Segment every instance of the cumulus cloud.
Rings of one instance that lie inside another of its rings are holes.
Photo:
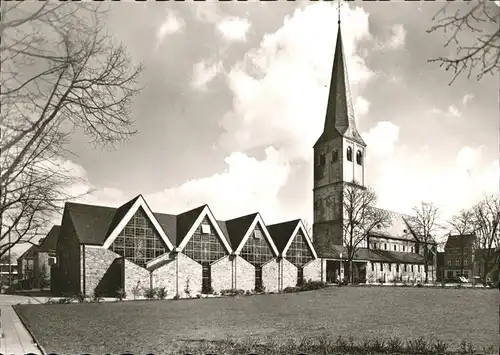
[[[373,156],[379,158],[385,158],[393,156],[395,148],[395,146],[399,139],[399,134],[400,128],[391,122],[387,121],[377,122],[377,125],[362,136],[367,146],[367,155]]]
[[[474,97],[474,96],[470,94],[467,94],[463,96],[462,100],[462,104],[465,106],[467,105],[469,101],[471,101]]]
[[[223,147],[231,149],[249,149],[274,145],[291,161],[298,159],[311,161],[311,148],[321,132],[324,121],[336,37],[337,25],[330,20],[336,16],[335,6],[327,3],[317,3],[295,11],[292,16],[286,18],[283,26],[275,32],[264,37],[259,47],[247,53],[245,60],[235,65],[229,72],[227,78],[229,87],[233,94],[233,109],[224,116],[221,123],[225,131],[220,140]],[[351,9],[346,7],[344,14],[346,18],[343,38],[352,92],[355,98],[361,91],[365,83],[375,75],[356,52],[356,42],[371,39],[368,27],[368,16],[361,8]],[[361,110],[368,107],[358,100],[361,105]]]
[[[170,10],[168,10],[165,17],[163,21],[158,28],[156,33],[157,47],[161,44],[165,36],[178,32],[183,28],[185,24],[183,19]]]
[[[191,86],[198,89],[202,90],[206,89],[206,85],[215,78],[218,73],[222,70],[222,62],[218,61],[210,64],[208,64],[204,59],[193,66],[193,71],[191,81]]]
[[[390,29],[390,37],[389,39],[378,44],[378,49],[399,49],[404,48],[406,36],[406,30],[402,24],[394,24]]]
[[[370,105],[370,104],[371,103],[361,96],[358,96],[355,100],[354,105],[354,109],[356,116],[355,116],[357,119],[362,116],[364,116],[368,113]]]
[[[454,105],[450,105],[448,108],[448,112],[452,115],[456,117],[460,116],[461,114],[460,110],[455,106]]]
[[[245,41],[247,33],[250,27],[250,22],[246,19],[241,18],[237,17],[229,17],[224,19],[217,24],[217,29],[226,39],[236,41]]]
[[[286,184],[291,167],[276,149],[270,147],[265,150],[265,156],[264,160],[258,160],[243,153],[237,152],[233,153],[226,158],[227,169],[221,173],[189,181],[179,186],[173,187],[157,193],[146,196],[148,202],[155,211],[168,211],[172,213],[180,213],[203,204],[207,202],[218,219],[228,219],[254,212],[261,212],[268,222],[278,222],[283,217],[280,213],[282,209],[277,198],[278,192]]]

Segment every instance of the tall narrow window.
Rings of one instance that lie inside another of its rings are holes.
[[[372,271],[374,271],[374,264],[372,261],[371,266]]]
[[[391,266],[392,266],[390,262],[388,265],[388,270],[391,271]]]
[[[338,150],[337,151],[336,149],[332,151],[332,162],[334,162],[338,161],[339,157]]]
[[[303,275],[303,267],[298,267],[297,270],[297,286],[302,286],[304,282]]]
[[[318,164],[321,166],[325,165],[325,154],[321,154],[320,153],[319,158]]]
[[[414,266],[412,263],[411,268],[411,272],[414,272],[414,267],[412,266]]]
[[[263,291],[262,272],[262,266],[256,266],[255,269],[255,291],[257,292],[261,292]]]
[[[383,263],[381,263],[380,266],[380,271],[383,271]]]
[[[347,147],[347,160],[352,162],[352,149],[349,145],[349,147]]]
[[[362,165],[363,161],[363,158],[362,153],[359,149],[356,153],[356,161],[358,165]]]
[[[397,251],[397,246],[398,245],[394,244],[394,251]]]
[[[407,272],[407,264],[404,264],[404,271]]]
[[[384,243],[384,250],[387,250],[387,245],[388,244]]]
[[[396,264],[396,272],[399,273],[399,264]]]

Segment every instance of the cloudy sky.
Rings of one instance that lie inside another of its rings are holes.
[[[70,147],[79,156],[71,161],[76,173],[85,178],[88,186],[99,189],[95,194],[86,198],[85,202],[118,206],[141,192],[154,211],[176,214],[208,202],[217,219],[228,219],[260,210],[266,224],[302,217],[312,223],[312,147],[323,127],[337,28],[337,13],[334,4],[309,2],[245,3],[114,3],[107,22],[110,33],[126,44],[134,61],[145,65],[141,84],[145,87],[134,103],[133,116],[140,133],[111,151],[96,150],[77,134]],[[499,186],[498,151],[498,75],[486,77],[480,81],[461,77],[450,87],[451,74],[428,62],[428,58],[453,51],[442,47],[446,39],[444,33],[426,34],[432,17],[443,3],[380,3],[354,2],[342,6],[342,31],[358,128],[367,143],[367,181],[378,193],[380,207],[405,213],[421,201],[433,201],[441,207],[443,218],[475,201],[485,192],[497,191]],[[467,3],[459,2],[451,10],[469,7]],[[472,38],[469,32],[460,37],[465,41]],[[75,185],[75,192],[86,187]]]

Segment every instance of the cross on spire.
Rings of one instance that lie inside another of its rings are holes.
[[[341,0],[338,0],[337,11],[338,9],[338,24],[340,25],[341,20],[340,13],[340,9],[343,4],[344,6],[344,3],[341,3]]]

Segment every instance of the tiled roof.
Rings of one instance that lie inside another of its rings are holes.
[[[153,213],[159,224],[167,236],[172,245],[177,246],[177,217],[176,215],[156,213]]]
[[[49,232],[45,238],[42,243],[38,248],[38,251],[42,251],[46,252],[55,251],[59,234],[60,229],[60,225],[54,225]]]
[[[267,226],[267,229],[277,248],[279,253],[282,253],[292,234],[300,221],[301,220],[291,220],[293,221],[284,222]]]
[[[74,203],[66,203],[65,208],[72,221],[79,240],[81,244],[101,245],[104,243],[116,212],[116,208],[93,205]]]
[[[115,213],[107,232],[106,237],[110,235],[117,226],[122,220],[130,209],[134,204],[141,196],[139,195],[134,198],[121,206],[115,210]]]
[[[385,227],[383,225],[381,229],[375,228],[371,234],[378,236],[392,237],[394,238],[403,239],[411,241],[415,241],[415,239],[410,232],[408,227],[405,221],[410,221],[414,217],[400,213],[373,207],[376,210],[383,211],[389,215],[390,221],[389,225]]]
[[[465,235],[450,235],[447,240],[445,246],[445,248],[453,248],[470,245],[475,241],[476,237],[474,234],[469,234]]]
[[[255,213],[244,216],[225,221],[225,227],[226,225],[228,239],[234,251],[238,247],[242,240],[245,235],[258,214],[259,213]]]

